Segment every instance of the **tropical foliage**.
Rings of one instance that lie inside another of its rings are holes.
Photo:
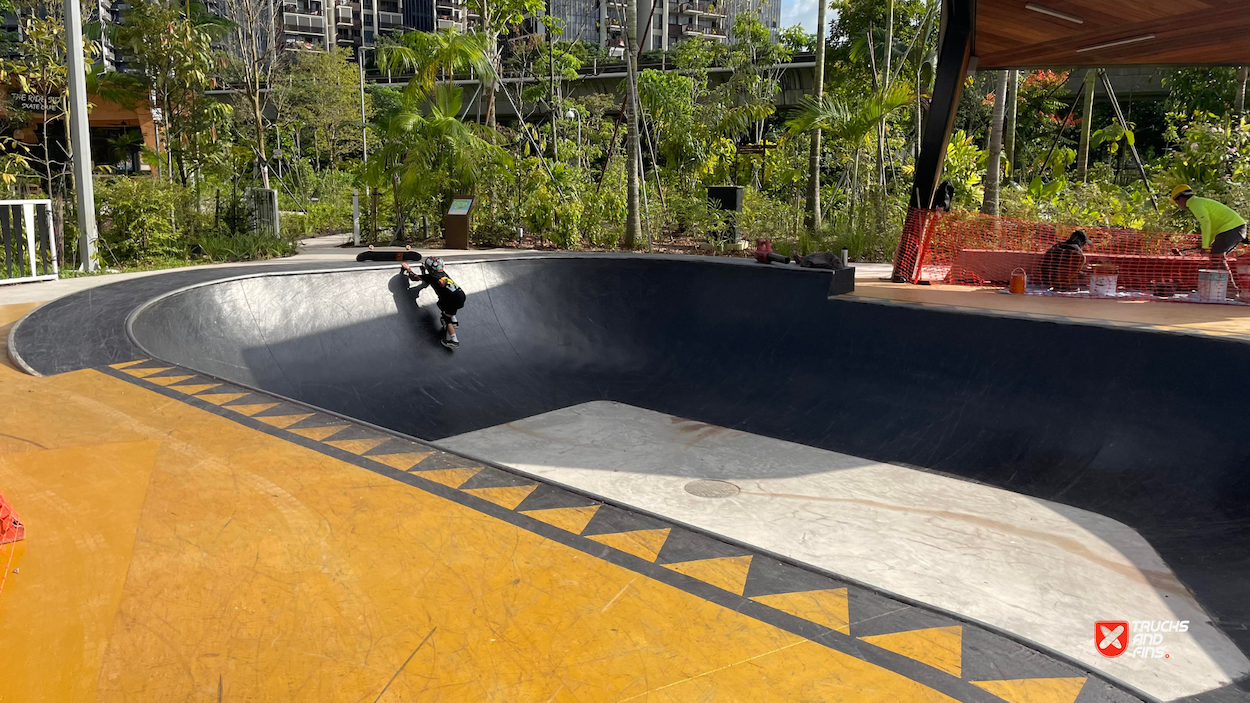
[[[563,29],[538,0],[468,0],[481,23],[468,34],[453,30],[382,37],[362,57],[370,77],[403,76],[407,84],[361,86],[362,68],[349,50],[285,51],[265,39],[270,0],[220,0],[215,16],[193,1],[132,0],[125,24],[87,43],[93,101],[150,107],[156,117],[151,131],[121,130],[95,145],[104,262],[112,267],[282,255],[294,245],[254,238],[246,214],[250,187],[275,188],[291,237],[350,230],[353,192],[359,194],[363,236],[372,243],[417,242],[440,237],[442,214],[455,197],[475,196],[475,237],[478,244],[610,248],[625,242],[628,80],[590,93],[586,72],[625,73],[623,59],[597,45],[563,40]],[[933,0],[831,0],[823,97],[795,101],[796,73],[785,73],[787,62],[808,62],[819,38],[807,27],[769,28],[748,12],[732,17],[733,43],[693,36],[662,51],[643,51],[637,79],[643,239],[634,246],[725,249],[731,219],[742,237],[772,238],[780,251],[848,248],[853,257],[884,261],[892,255],[906,210],[921,130],[932,95],[940,4]],[[1151,199],[1181,181],[1243,209],[1250,209],[1250,127],[1244,119],[1244,70],[1207,68],[1163,71],[1168,97],[1123,100],[1128,123],[1120,124],[1100,99],[1088,114],[1073,104],[1074,77],[1048,69],[969,77],[945,163],[959,209],[981,208],[990,179],[1000,179],[1000,211],[1013,216],[1129,227],[1190,227]],[[23,0],[20,36],[11,37],[0,77],[30,96],[7,119],[0,141],[0,188],[54,197],[57,233],[73,238],[72,184],[59,125],[66,115],[63,26],[58,2]],[[815,130],[820,133],[822,226],[814,231],[804,226],[810,145]],[[1000,95],[1010,101],[999,173],[988,173],[991,124]],[[733,184],[745,188],[745,210],[733,219],[709,203],[707,188]],[[101,73],[95,63],[107,43],[127,57],[129,73]],[[1090,151],[1083,165],[1078,140],[1088,126]],[[1134,148],[1143,158],[1144,181],[1131,155]]]

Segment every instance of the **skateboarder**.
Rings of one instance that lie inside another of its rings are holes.
[[[427,287],[432,287],[437,295],[437,305],[441,313],[441,320],[443,327],[442,344],[450,349],[458,348],[459,344],[455,328],[458,321],[456,314],[466,303],[466,294],[445,272],[441,259],[434,257],[425,257],[420,265],[421,274],[414,272],[406,261],[400,264],[405,275],[411,280],[420,282],[415,288],[416,296]]]

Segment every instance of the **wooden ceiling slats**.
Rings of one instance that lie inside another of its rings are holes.
[[[1130,2],[1119,0],[1038,0],[1038,4],[1083,18],[1085,23],[1078,25],[1030,11],[1023,6],[1031,0],[978,0],[976,52],[979,68],[1147,65],[1250,65],[1250,0],[1149,0]],[[1152,40],[1080,53],[1081,48],[1150,34],[1157,35]]]

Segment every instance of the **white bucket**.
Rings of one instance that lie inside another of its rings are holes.
[[[1089,293],[1091,297],[1115,297],[1117,292],[1118,273],[1091,273],[1089,277]]]
[[[1203,302],[1225,302],[1227,297],[1228,281],[1228,273],[1222,270],[1200,269],[1198,273],[1198,301]]]

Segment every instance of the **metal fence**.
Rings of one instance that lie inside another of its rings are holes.
[[[276,238],[280,235],[280,224],[278,204],[278,193],[275,189],[252,188],[248,190],[248,207],[253,231],[259,234],[268,234]]]
[[[58,276],[58,264],[53,236],[53,230],[50,199],[32,200],[0,200],[0,243],[3,249],[3,266],[0,270],[0,285],[36,281],[55,280]]]

